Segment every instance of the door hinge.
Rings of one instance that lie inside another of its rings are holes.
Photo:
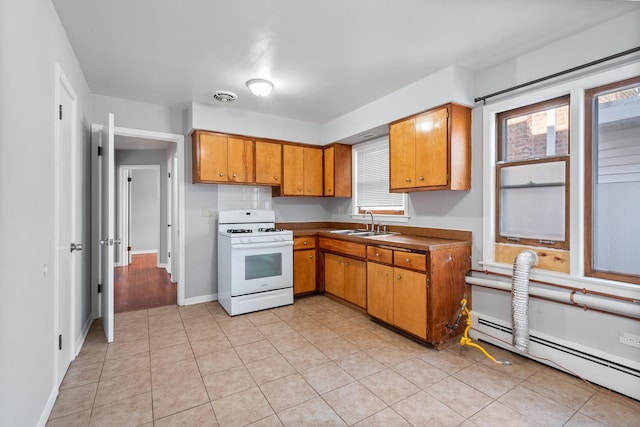
[[[168,258],[171,258],[171,252],[168,252]]]
[[[168,177],[170,180],[171,176],[171,174],[169,171],[168,173]]]
[[[128,177],[127,180],[128,182],[132,182],[132,177]]]
[[[62,350],[62,336],[60,333],[59,338],[59,350]]]
[[[131,251],[132,250],[132,246],[127,246],[127,251]]]
[[[101,156],[102,154],[102,147],[100,146],[97,147],[97,152],[98,156]]]
[[[59,106],[59,120],[62,120],[62,110],[63,108],[61,104]]]
[[[102,284],[98,284],[98,293],[102,293]]]

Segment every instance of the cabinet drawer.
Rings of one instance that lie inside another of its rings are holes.
[[[367,260],[388,264],[393,264],[393,251],[390,249],[382,248],[374,246],[367,246]]]
[[[294,244],[293,248],[294,250],[303,249],[312,249],[316,247],[315,242],[315,238],[311,236],[306,236],[302,237],[295,237],[294,240]]]
[[[394,265],[398,267],[405,268],[420,271],[426,271],[426,255],[424,254],[406,252],[396,251],[394,253]]]
[[[365,245],[363,244],[349,242],[333,239],[321,237],[319,243],[320,248],[329,251],[364,259],[366,255]]]

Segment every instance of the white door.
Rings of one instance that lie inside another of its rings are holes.
[[[101,310],[102,322],[107,342],[111,343],[114,339],[114,254],[116,241],[115,236],[115,188],[114,115],[110,113],[107,121],[102,130],[100,139],[101,143],[101,201],[100,248],[100,275],[102,287],[101,300]]]
[[[57,121],[57,175],[56,179],[57,201],[57,244],[57,266],[56,270],[57,286],[56,300],[57,320],[56,341],[57,349],[57,386],[61,383],[74,356],[74,335],[73,330],[75,303],[74,305],[73,294],[78,276],[76,271],[80,263],[78,252],[82,247],[76,240],[76,190],[75,181],[77,172],[75,151],[76,145],[74,127],[76,120],[76,100],[73,90],[59,68],[58,72],[56,93],[58,102]]]

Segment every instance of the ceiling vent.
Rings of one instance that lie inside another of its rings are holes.
[[[213,98],[218,101],[224,103],[234,101],[237,99],[237,95],[233,92],[225,91],[220,90],[213,93]]]

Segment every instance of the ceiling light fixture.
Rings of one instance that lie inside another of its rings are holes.
[[[248,81],[247,80],[246,84],[253,94],[260,97],[268,96],[271,92],[274,86],[270,81],[263,79],[252,79]]]

